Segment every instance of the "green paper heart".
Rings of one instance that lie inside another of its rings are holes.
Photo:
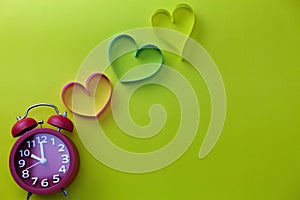
[[[155,12],[151,19],[153,27],[162,28],[172,29],[176,31],[178,31],[188,36],[188,38],[191,34],[193,30],[195,23],[195,15],[192,8],[189,5],[185,4],[181,4],[177,5],[172,15],[166,10],[164,9],[160,9]],[[157,30],[157,33],[166,41],[180,51],[180,54],[182,54],[184,48],[187,41],[183,41],[179,40],[176,38],[170,38],[169,36],[165,36]]]
[[[163,62],[163,55],[161,51],[157,46],[150,44],[145,45],[139,48],[135,40],[131,36],[127,35],[120,35],[115,38],[112,41],[109,48],[109,57],[110,63],[115,73],[121,82],[125,83],[126,82],[130,82],[142,80],[147,78],[153,75],[158,72]]]

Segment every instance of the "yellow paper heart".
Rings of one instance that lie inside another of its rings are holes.
[[[100,73],[94,73],[89,76],[86,82],[85,86],[77,82],[73,82],[69,83],[63,88],[62,93],[62,98],[63,102],[68,109],[75,114],[87,117],[98,117],[104,110],[108,105],[110,101],[112,93],[112,86],[108,78],[104,74]]]
[[[162,28],[172,29],[176,31],[178,31],[188,36],[188,38],[191,34],[194,28],[195,22],[195,15],[192,8],[189,5],[185,4],[180,4],[178,5],[177,5],[172,15],[166,10],[164,9],[160,9],[156,11],[152,17],[152,25],[153,27]],[[171,38],[163,35],[163,33],[158,30],[156,30],[157,34],[170,45],[176,48],[182,56],[184,48],[187,41],[183,41],[179,40],[176,38]]]

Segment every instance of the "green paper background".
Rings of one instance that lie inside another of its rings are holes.
[[[195,10],[197,23],[192,37],[205,47],[216,63],[223,77],[227,94],[227,116],[225,126],[221,137],[213,151],[203,160],[198,160],[198,154],[209,119],[209,94],[200,94],[203,120],[198,135],[190,148],[178,161],[164,169],[149,174],[127,174],[106,167],[91,156],[82,144],[76,131],[70,137],[76,144],[80,152],[81,166],[77,179],[67,189],[72,200],[91,199],[119,200],[186,199],[225,200],[267,200],[295,200],[300,198],[300,133],[299,129],[300,69],[299,53],[300,49],[300,0],[247,0],[243,1],[231,0],[224,1],[216,0],[185,0]],[[57,105],[61,110],[65,109],[60,98],[60,91],[66,83],[75,79],[77,71],[84,59],[93,48],[108,37],[129,29],[151,26],[150,19],[155,10],[162,8],[172,11],[180,1],[162,0],[140,1],[135,0],[85,1],[65,1],[51,0],[45,1],[29,0],[25,1],[11,0],[0,0],[0,83],[1,87],[0,122],[0,190],[2,199],[25,199],[26,192],[19,188],[12,179],[8,167],[8,156],[15,139],[11,137],[10,130],[15,121],[15,115],[22,115],[27,106],[40,102],[49,102]],[[150,143],[146,146],[130,141],[125,138],[111,135],[111,139],[125,148],[135,151],[145,151],[152,150],[166,143],[172,136],[161,136],[159,141]],[[34,110],[31,115],[45,120],[54,112],[44,109]],[[31,199],[65,199],[61,194],[43,196],[34,195]],[[139,118],[139,112],[132,111],[139,124],[147,122],[148,118]],[[171,105],[177,105],[171,94],[165,93],[166,99],[170,98]],[[201,82],[202,78],[190,76],[194,83]],[[176,67],[176,63],[169,54],[169,64]],[[146,105],[153,103],[158,99],[149,97]],[[163,88],[144,88],[150,92],[155,89],[159,93]],[[142,100],[137,92],[133,104]],[[205,93],[205,86],[200,83],[198,90],[204,89]],[[103,121],[109,132],[109,122]],[[176,117],[171,119],[176,124]],[[111,117],[108,113],[107,120]],[[138,107],[144,106],[140,103]]]

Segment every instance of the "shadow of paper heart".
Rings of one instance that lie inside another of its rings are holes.
[[[157,72],[158,72],[163,62],[163,55],[160,49],[156,46],[151,44],[147,44],[139,48],[135,40],[131,36],[127,35],[120,35],[114,38],[110,44],[109,50],[108,54],[109,54],[110,65],[111,65],[115,73],[121,82],[125,83],[128,82],[132,82],[142,80],[152,76]]]
[[[108,105],[110,101],[112,93],[112,86],[109,80],[104,74],[100,73],[95,73],[90,75],[86,81],[86,87],[80,83],[76,82],[71,82],[64,86],[62,93],[62,98],[63,102],[68,109],[75,114],[87,117],[98,117]]]
[[[164,9],[160,9],[156,11],[153,15],[151,20],[153,28],[154,27],[171,29],[182,33],[188,36],[190,36],[194,28],[195,24],[195,15],[192,8],[189,5],[185,4],[180,4],[178,5],[177,5],[172,15],[166,10]],[[173,47],[175,51],[176,49],[180,55],[183,55],[184,48],[187,41],[188,40],[181,40],[177,38],[173,38],[168,35],[164,35],[165,31],[161,31],[158,29],[155,31],[158,36],[166,42],[172,47]]]

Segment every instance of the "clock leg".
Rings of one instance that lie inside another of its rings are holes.
[[[29,200],[32,195],[32,193],[30,192],[28,192],[26,200]]]
[[[61,190],[65,197],[68,198],[68,195],[66,190],[64,189],[66,188],[61,188]]]

